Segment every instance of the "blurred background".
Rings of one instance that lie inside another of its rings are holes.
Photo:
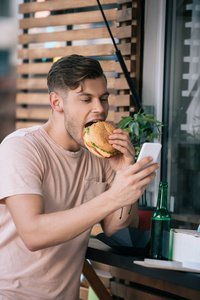
[[[0,3],[0,61],[0,141],[9,133],[15,129],[15,108],[16,86],[16,67],[18,63],[17,54],[17,46],[19,30],[18,29],[18,6],[21,1],[9,0],[1,0]]]

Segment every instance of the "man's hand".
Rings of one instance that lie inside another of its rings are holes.
[[[115,178],[111,187],[108,191],[110,197],[116,204],[118,201],[119,208],[125,206],[130,205],[136,202],[141,196],[145,190],[147,185],[154,179],[156,175],[155,171],[159,168],[159,164],[155,163],[145,168],[148,163],[152,162],[152,157],[147,157],[136,163],[120,170],[116,174]]]
[[[130,225],[133,226],[137,226],[138,222],[137,201],[141,196],[144,192],[148,184],[154,179],[156,175],[156,171],[159,167],[158,163],[144,168],[146,165],[152,161],[152,157],[146,157],[139,162],[125,167],[117,172],[115,178],[111,187],[106,193],[108,194],[108,199],[118,207],[118,210],[113,213],[105,218],[101,223],[104,231],[106,235],[110,236],[119,230]],[[121,219],[121,209],[123,206],[123,214]],[[130,205],[132,205],[132,209],[130,213]]]
[[[120,151],[122,153],[108,159],[111,165],[111,166],[115,172],[134,163],[135,161],[135,151],[129,137],[129,133],[126,131],[121,129],[117,129],[115,130],[114,130],[113,134],[109,136],[109,143],[112,144],[115,149]]]

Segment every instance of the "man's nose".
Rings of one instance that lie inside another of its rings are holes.
[[[93,109],[92,107],[93,112],[96,112],[101,113],[105,111],[104,107],[102,103],[99,99],[96,99],[93,104]]]

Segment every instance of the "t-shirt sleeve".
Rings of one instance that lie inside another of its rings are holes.
[[[36,146],[30,141],[24,137],[13,137],[6,140],[0,145],[0,199],[10,196],[21,194],[37,194],[42,195],[42,183],[43,165],[42,161],[41,156]]]

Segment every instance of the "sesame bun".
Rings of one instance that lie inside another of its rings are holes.
[[[84,140],[85,145],[90,152],[98,156],[99,157],[108,158],[113,156],[119,153],[110,143],[109,145],[109,135],[113,134],[114,129],[116,128],[111,124],[107,122],[101,122],[93,123],[93,124],[85,129],[85,133],[83,138]]]

